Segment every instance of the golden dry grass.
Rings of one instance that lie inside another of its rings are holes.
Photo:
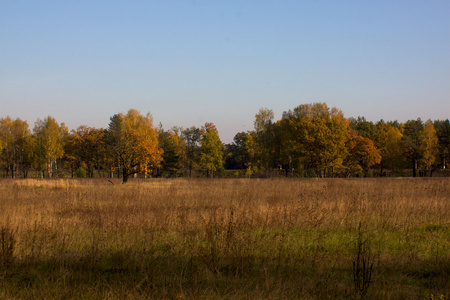
[[[180,298],[267,299],[296,298],[301,299],[358,298],[362,295],[355,291],[352,265],[355,260],[359,223],[362,223],[362,240],[369,249],[373,272],[366,299],[436,299],[449,297],[450,254],[450,180],[443,178],[409,178],[385,179],[296,179],[248,180],[164,179],[132,180],[126,185],[112,184],[105,179],[91,180],[0,180],[0,227],[14,239],[14,250],[12,254],[2,249],[2,261],[6,262],[8,255],[12,257],[11,264],[2,263],[0,298],[91,299]],[[10,241],[3,236],[4,244]]]

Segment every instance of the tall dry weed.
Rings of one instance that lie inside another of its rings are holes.
[[[353,263],[353,278],[356,296],[361,299],[365,298],[370,286],[372,281],[373,267],[373,256],[370,243],[370,239],[364,237],[361,228],[361,221],[359,224],[356,244]]]
[[[10,268],[12,265],[14,261],[14,252],[16,243],[15,232],[10,227],[6,226],[2,226],[0,229],[0,241],[1,245],[0,262],[2,269],[6,270]]]
[[[348,298],[370,285],[370,291],[363,294],[368,298],[397,298],[430,294],[443,294],[448,285],[444,280],[449,272],[450,220],[445,212],[450,211],[450,179],[383,179],[239,179],[235,180],[167,179],[131,180],[127,185],[111,184],[106,180],[0,181],[0,215],[14,231],[5,232],[5,253],[12,253],[13,263],[7,263],[16,276],[1,286],[12,295],[20,294],[21,286],[16,282],[31,281],[37,288],[29,291],[39,298],[45,298],[38,290],[47,286],[71,286],[83,290],[87,285],[93,290],[109,291],[114,295],[156,298],[174,298],[181,295],[191,298],[210,298],[225,294],[241,298],[248,294],[252,298]],[[359,244],[354,233],[360,222],[365,226]],[[8,250],[8,236],[11,232],[14,239],[13,251]],[[365,234],[370,235],[370,250],[365,238]],[[377,269],[369,276],[370,265]],[[113,285],[121,286],[122,295]],[[417,288],[407,290],[411,285]],[[372,263],[377,256],[377,264]]]

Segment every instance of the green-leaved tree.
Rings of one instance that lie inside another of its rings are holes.
[[[224,154],[223,145],[219,137],[218,131],[213,123],[206,123],[202,128],[201,151],[200,159],[200,163],[203,168],[207,170],[208,176],[212,178],[215,172],[221,168],[222,168],[224,161]]]

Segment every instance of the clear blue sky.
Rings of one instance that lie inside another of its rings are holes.
[[[50,115],[74,129],[80,125],[106,128],[112,115],[133,108],[153,115],[155,125],[161,122],[164,128],[200,126],[207,122],[215,122],[223,142],[231,142],[236,133],[253,129],[254,116],[262,106],[273,109],[276,119],[281,118],[282,112],[304,103],[323,102],[342,109],[346,117],[364,116],[369,120],[441,119],[450,118],[450,1],[355,1],[250,1],[169,1],[40,1],[0,0],[0,116],[26,119],[32,128],[36,119]]]

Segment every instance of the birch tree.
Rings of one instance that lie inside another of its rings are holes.
[[[56,166],[57,159],[63,158],[64,150],[64,143],[63,145],[64,135],[68,132],[63,122],[60,126],[54,118],[49,116],[42,120],[38,119],[33,130],[35,139],[35,146],[34,155],[36,164],[41,171],[46,170],[47,172],[48,178],[53,178],[53,171]],[[41,177],[44,177],[43,173]]]
[[[435,162],[438,154],[438,139],[435,128],[430,119],[425,124],[423,129],[420,135],[420,145],[419,150],[421,154],[420,164],[422,168],[424,168],[431,178],[432,174],[432,166]]]

